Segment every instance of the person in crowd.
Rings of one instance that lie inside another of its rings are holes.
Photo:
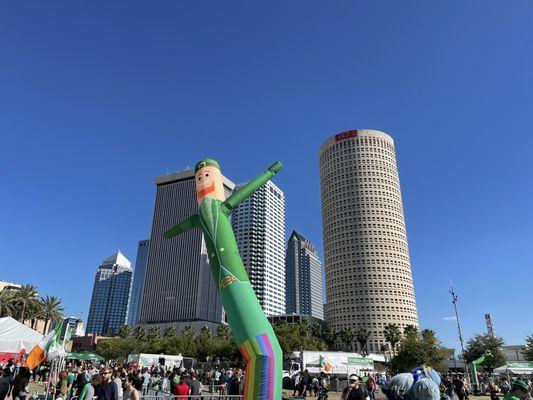
[[[86,380],[78,395],[76,391],[76,395],[78,398],[78,400],[92,400],[95,395],[95,388],[93,384],[90,380],[88,381]],[[79,376],[80,375],[85,375],[86,370],[85,372],[80,372]],[[78,385],[78,390],[80,389]]]
[[[497,395],[500,390],[493,379],[492,378],[489,382],[488,387],[488,392],[489,390],[491,400],[498,400],[498,395]]]
[[[504,395],[504,396],[508,394],[510,390],[511,386],[510,386],[509,382],[506,377],[504,377],[501,379],[500,386],[502,391]]]
[[[135,388],[134,384],[137,378],[135,374],[128,374],[125,378],[123,384],[123,400],[140,400],[140,395],[139,391]]]
[[[92,376],[91,383],[94,389],[94,397],[95,397],[99,398],[102,388],[103,379],[101,374],[96,373]]]
[[[528,384],[521,380],[516,379],[511,386],[511,390],[504,398],[504,400],[525,400],[529,399],[529,392],[530,388]]]
[[[200,382],[199,382],[197,378],[197,375],[195,372],[191,373],[190,386],[190,395],[197,395],[197,396],[201,394],[202,386]],[[227,393],[230,394],[232,393]]]
[[[7,367],[4,367],[1,374],[0,379],[0,400],[4,400],[7,396],[10,387],[12,375],[11,374],[11,369]]]
[[[238,370],[233,375],[231,381],[229,382],[228,387],[227,394],[230,395],[241,395],[242,393],[242,386],[241,384],[243,380],[242,373],[242,371]]]
[[[185,396],[189,395],[190,389],[189,385],[187,385],[186,381],[186,377],[183,375],[181,375],[179,383],[176,387],[176,396]]]
[[[97,400],[118,400],[118,392],[116,384],[112,378],[112,373],[111,369],[107,368],[102,372],[102,386]]]
[[[342,400],[365,400],[368,394],[366,390],[360,384],[358,376],[352,373],[349,377],[348,385],[343,391],[341,397]]]
[[[149,384],[151,376],[148,370],[149,369],[145,367],[142,371],[142,379],[143,377],[142,386],[142,394],[143,396],[147,395],[148,391]]]
[[[304,372],[300,371],[295,375],[293,384],[294,386],[294,388],[292,396],[294,397],[297,395],[299,388],[300,381]]]
[[[371,375],[373,374],[368,374],[368,379],[366,383],[368,392],[371,399],[372,400],[376,400],[375,397],[375,393],[377,388],[377,384],[375,378]]]
[[[463,379],[462,374],[458,374],[454,377],[453,381],[454,391],[457,396],[459,400],[465,400],[466,398],[466,385],[464,380]]]
[[[123,384],[120,370],[116,368],[116,369],[113,370],[113,375],[112,373],[113,378],[113,382],[114,382],[117,388],[117,396],[118,400],[123,400]]]

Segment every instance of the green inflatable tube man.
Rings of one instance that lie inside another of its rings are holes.
[[[225,200],[222,176],[219,165],[214,159],[204,159],[195,166],[195,178],[199,210],[198,214],[193,215],[164,233],[165,238],[171,238],[191,228],[198,228],[202,229],[208,252],[210,266],[215,282],[219,289],[230,327],[240,351],[247,365],[244,386],[244,400],[280,400],[282,396],[282,351],[272,328],[259,304],[240,257],[229,216],[235,208],[281,170],[282,166],[281,162],[276,162],[266,171]]]

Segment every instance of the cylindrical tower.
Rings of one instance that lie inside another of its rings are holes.
[[[336,332],[347,326],[355,330],[364,326],[371,334],[366,347],[369,352],[379,352],[386,342],[383,333],[384,327],[391,322],[402,328],[408,325],[418,326],[418,321],[398,172],[393,139],[385,133],[374,130],[353,130],[337,134],[323,143],[320,149],[320,172],[325,269],[326,277],[326,316],[329,326]]]

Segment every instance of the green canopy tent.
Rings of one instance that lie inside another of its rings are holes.
[[[104,357],[98,355],[94,353],[78,353],[70,352],[65,355],[66,360],[67,359],[75,360],[90,361],[104,361]]]

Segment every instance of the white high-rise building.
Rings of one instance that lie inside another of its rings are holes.
[[[383,332],[386,324],[395,324],[402,329],[409,325],[418,326],[418,321],[399,177],[393,138],[383,132],[372,130],[354,130],[337,134],[323,143],[320,149],[320,171],[326,288],[326,316],[329,326],[336,331],[348,326],[353,329],[364,328],[369,331],[368,351],[379,351],[386,342]]]
[[[266,315],[280,315],[285,313],[285,206],[284,193],[273,183],[269,181],[239,206],[232,215],[232,224],[242,260],[258,299]],[[238,186],[234,189],[238,191],[242,185]]]

